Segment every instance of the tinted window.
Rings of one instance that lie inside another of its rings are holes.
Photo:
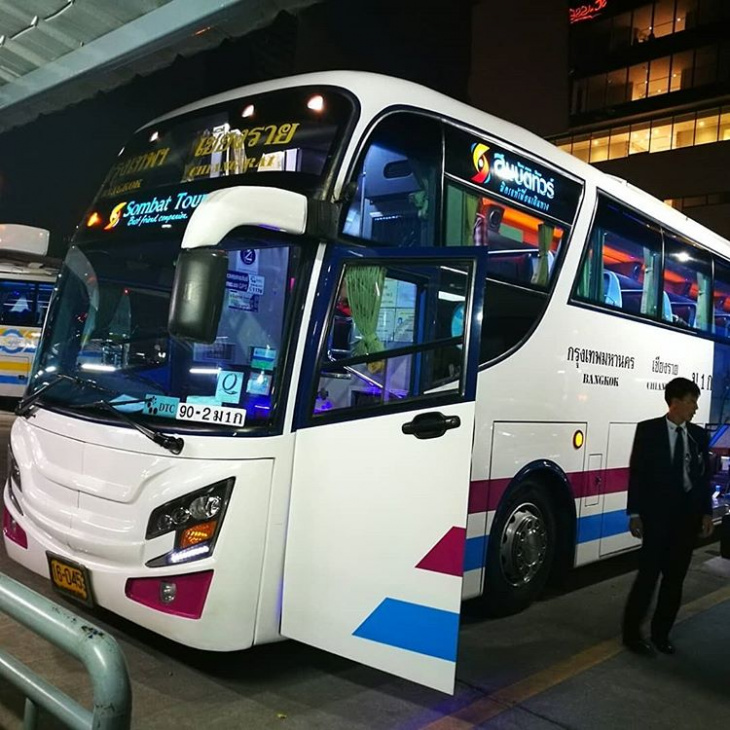
[[[36,292],[36,284],[16,281],[1,281],[0,286],[0,324],[29,327],[38,325],[35,296]]]
[[[711,331],[710,307],[711,298],[711,261],[709,255],[699,249],[686,240],[665,230],[665,259],[662,286],[662,295],[665,303],[668,299],[669,305],[662,310],[662,318],[680,326],[706,332]]]
[[[449,182],[446,188],[446,203],[445,242],[447,246],[482,246],[488,249],[488,270],[490,277],[543,289],[548,287],[555,270],[554,264],[566,232],[565,227],[520,209],[492,196],[485,196]]]
[[[109,172],[97,196],[97,201],[115,198],[150,199],[150,190],[192,181],[246,177],[286,173],[286,178],[305,177],[314,182],[322,175],[353,112],[352,104],[345,96],[326,88],[300,87],[240,98],[200,109],[141,130],[127,143]],[[287,183],[281,177],[277,182],[287,188]]]
[[[715,278],[713,296],[713,305],[714,331],[716,335],[724,339],[730,339],[730,265],[716,261],[715,264]]]
[[[470,280],[469,264],[450,261],[448,266],[422,263],[362,262],[346,263],[330,319],[325,349],[320,358],[320,369],[312,411],[315,416],[345,409],[359,410],[368,407],[396,404],[417,398],[461,392],[464,367],[464,323]]]
[[[351,184],[353,188],[351,200],[343,226],[344,234],[380,243],[404,247],[432,246],[435,242],[438,213],[438,194],[441,176],[441,130],[438,122],[418,115],[401,113],[386,117],[373,132],[357,167]]]
[[[600,198],[576,288],[576,297],[626,312],[654,317],[660,312],[658,277],[661,265],[662,239],[660,230],[654,223],[617,203],[604,198]],[[670,312],[668,298],[662,297],[661,312]]]

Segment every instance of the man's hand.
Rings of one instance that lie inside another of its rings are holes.
[[[706,538],[710,536],[713,532],[714,528],[713,520],[711,515],[703,515],[701,528],[700,533],[701,537]]]
[[[643,536],[643,524],[640,516],[632,516],[629,521],[629,528],[632,536],[641,539]]]

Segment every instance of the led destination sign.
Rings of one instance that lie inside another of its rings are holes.
[[[449,130],[447,141],[446,170],[457,177],[544,214],[549,215],[563,222],[572,223],[581,194],[581,184],[531,160],[493,143],[456,130]]]
[[[195,209],[206,197],[208,193],[191,193],[183,191],[177,191],[168,195],[152,196],[139,199],[125,200],[114,204],[108,213],[98,209],[88,215],[86,221],[86,229],[100,228],[106,232],[116,228],[137,229],[150,226],[171,228],[174,223],[187,222]]]
[[[129,227],[168,223],[188,220],[192,212],[206,196],[205,194],[191,194],[184,191],[177,194],[159,198],[155,196],[148,200],[138,201],[121,202],[112,209],[108,223],[104,227],[104,231],[116,227],[121,221]]]

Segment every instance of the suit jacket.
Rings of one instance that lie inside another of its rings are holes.
[[[690,479],[693,488],[687,495],[679,485],[672,469],[670,438],[665,416],[640,422],[637,426],[630,462],[627,514],[640,514],[642,519],[655,517],[662,518],[681,510],[690,514],[712,514],[712,494],[709,455],[709,439],[706,430],[692,423],[686,423],[690,456]]]

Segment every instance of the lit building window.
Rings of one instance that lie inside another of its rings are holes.
[[[692,84],[692,75],[693,51],[684,51],[686,52],[677,53],[672,56],[670,87],[670,92],[678,91],[682,89],[690,88]]]
[[[725,141],[730,140],[730,110],[720,115],[720,124],[718,137],[719,141]]]
[[[651,61],[648,90],[648,96],[654,96],[669,93],[669,79],[670,57],[665,57]]]
[[[718,141],[718,128],[719,116],[716,109],[709,112],[703,112],[697,116],[697,120],[695,134],[695,145],[711,143]]]
[[[644,63],[629,68],[629,87],[631,91],[630,96],[630,101],[635,101],[646,98],[647,94],[648,76],[648,64]]]
[[[611,130],[610,136],[609,155],[609,159],[614,159],[626,157],[629,153],[629,127],[625,126]]]
[[[675,117],[673,132],[673,149],[694,146],[694,140],[695,114],[686,114]]]
[[[576,138],[573,144],[572,154],[585,162],[590,162],[590,139],[584,139]]]
[[[651,126],[650,145],[649,151],[653,153],[664,151],[671,149],[672,122],[671,118],[654,121]]]
[[[608,137],[594,137],[591,142],[590,163],[605,161],[608,159],[609,148],[608,143]]]
[[[681,148],[726,141],[730,141],[730,105],[719,108],[661,118],[632,125],[623,125],[555,140],[557,146],[584,161],[592,163],[623,158],[633,154],[661,152]]]
[[[649,151],[650,132],[650,126],[648,122],[631,126],[629,146],[629,155],[635,154],[644,153]]]
[[[675,0],[657,0],[654,5],[654,10],[653,33],[656,38],[662,37],[676,32],[674,10]]]

